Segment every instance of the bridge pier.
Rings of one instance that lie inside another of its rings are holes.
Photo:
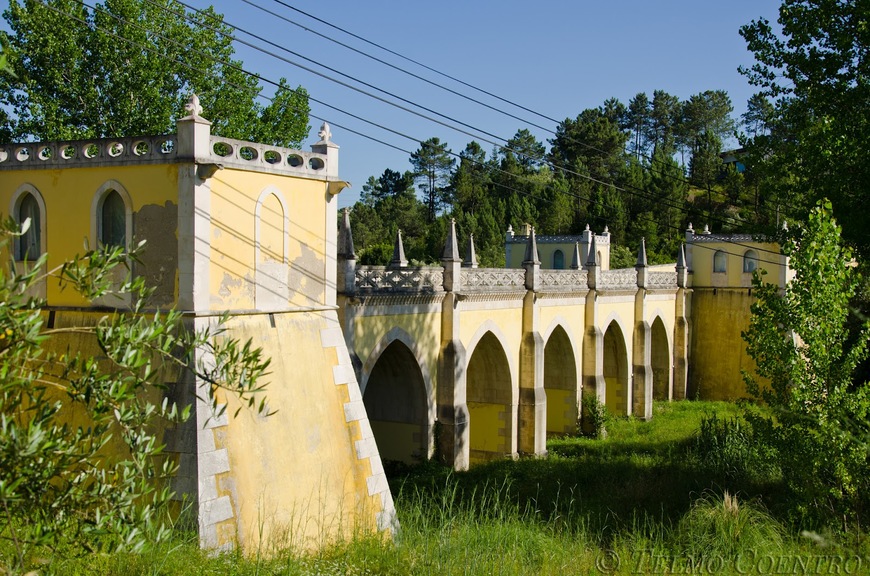
[[[459,329],[459,314],[457,293],[461,287],[461,266],[455,228],[455,220],[450,227],[442,256],[442,265],[444,270],[443,287],[446,293],[441,308],[441,348],[439,356],[437,402],[438,433],[436,440],[436,450],[443,462],[451,465],[456,470],[467,470],[470,463],[470,426],[469,409],[467,403],[467,373],[468,359],[466,350],[462,344]]]
[[[688,392],[688,372],[689,328],[687,302],[691,290],[687,288],[687,274],[688,270],[685,251],[685,246],[681,246],[678,256],[676,268],[677,272],[677,289],[675,305],[675,317],[673,356],[674,361],[673,374],[673,399],[686,399]]]
[[[523,336],[520,353],[518,436],[518,449],[520,453],[542,456],[546,454],[546,434],[547,402],[544,386],[544,343],[539,331],[536,310],[534,304],[535,292],[528,292],[524,298],[523,311]]]
[[[633,374],[631,390],[631,411],[635,416],[648,420],[652,418],[653,384],[653,372],[651,364],[651,331],[650,326],[646,319],[646,300],[648,269],[644,240],[642,239],[636,267],[637,275],[637,291],[635,296],[634,319],[633,356]]]

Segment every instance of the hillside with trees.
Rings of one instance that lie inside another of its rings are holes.
[[[736,170],[736,162],[723,162],[726,143],[763,132],[766,99],[760,97],[741,120],[735,119],[731,100],[724,90],[708,90],[684,100],[659,89],[651,94],[639,93],[626,104],[614,98],[558,123],[553,138],[541,143],[527,128],[518,129],[512,138],[488,153],[478,141],[469,142],[457,153],[437,137],[425,140],[410,157],[408,169],[393,167],[367,180],[360,199],[352,208],[351,219],[357,245],[361,248],[361,262],[368,264],[387,264],[397,232],[401,229],[407,257],[423,263],[438,260],[448,220],[455,218],[463,247],[472,233],[481,266],[504,265],[504,235],[509,226],[518,231],[527,222],[540,234],[579,234],[587,224],[597,231],[609,226],[615,244],[614,265],[633,265],[635,250],[643,237],[652,263],[673,261],[688,223],[709,224],[714,231],[770,231],[777,222],[776,194],[768,198],[761,194],[751,174]]]

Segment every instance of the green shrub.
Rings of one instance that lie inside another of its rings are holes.
[[[593,392],[583,392],[581,399],[581,418],[578,426],[582,434],[588,437],[597,438],[602,438],[607,436],[607,424],[610,416],[606,407],[597,397]]]

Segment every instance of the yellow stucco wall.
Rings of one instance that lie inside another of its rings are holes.
[[[136,271],[150,276],[161,284],[163,293],[160,305],[171,305],[177,296],[176,279],[177,239],[176,241],[178,167],[172,164],[159,165],[95,167],[49,170],[13,170],[0,172],[0,212],[8,216],[12,209],[10,202],[15,192],[24,184],[29,184],[38,190],[45,202],[45,223],[46,243],[42,250],[49,253],[48,270],[56,268],[76,254],[85,253],[85,239],[91,247],[96,246],[96,239],[92,233],[94,199],[100,189],[113,180],[129,195],[132,202],[133,243],[147,237],[148,246],[143,257],[144,267]],[[46,286],[47,304],[57,306],[85,306],[89,304],[69,290],[61,292],[57,282],[49,280]]]
[[[257,204],[263,193],[275,193],[275,197],[263,196],[261,235],[264,250],[259,262],[274,258],[280,237],[287,235],[286,263],[290,269],[275,273],[275,284],[289,286],[289,299],[280,299],[294,306],[311,306],[325,303],[326,229],[326,187],[324,182],[286,176],[232,169],[217,172],[210,182],[212,227],[211,242],[210,296],[212,309],[251,309],[257,306],[256,274]],[[274,227],[283,220],[270,210],[280,208],[279,197],[285,201],[283,216],[290,220],[287,231],[276,231]],[[265,306],[273,309],[280,306]]]
[[[713,400],[747,397],[740,370],[755,370],[754,361],[745,353],[746,346],[740,335],[749,325],[751,304],[754,300],[747,289],[695,289],[692,294],[691,345],[692,355],[689,372],[690,394]]]
[[[547,418],[546,427],[548,435],[558,435],[576,433],[577,429],[577,395],[576,391],[547,388],[545,392],[547,401]]]
[[[743,273],[743,264],[745,252],[753,249],[757,255],[757,268],[767,271],[766,281],[771,282],[778,282],[782,269],[778,245],[774,243],[743,241],[738,243],[730,242],[697,242],[692,245],[692,287],[747,287],[751,286],[752,273]],[[721,251],[725,254],[726,268],[725,273],[713,272],[713,264],[714,256],[717,251]]]
[[[434,380],[437,376],[437,364],[441,338],[441,316],[438,311],[415,314],[408,314],[360,316],[355,317],[353,325],[353,351],[365,367],[370,365],[369,359],[374,350],[390,330],[397,327],[405,331],[413,340],[422,356],[425,367]]]
[[[422,436],[422,426],[418,424],[413,424],[401,422],[395,422],[371,419],[370,421],[373,432],[378,440],[377,444],[381,459],[385,461],[400,461],[409,464],[414,464],[424,460],[426,455],[423,451]]]
[[[268,417],[260,417],[244,407],[236,418],[230,418],[225,431],[216,435],[228,451],[231,471],[218,481],[218,494],[231,496],[238,524],[238,539],[246,550],[257,550],[264,546],[292,546],[310,548],[352,535],[355,530],[372,531],[376,512],[381,511],[381,503],[376,496],[367,496],[367,481],[372,469],[357,458],[354,447],[361,438],[357,422],[348,423],[343,406],[348,400],[348,386],[336,385],[333,379],[333,368],[338,362],[335,349],[321,347],[321,331],[326,325],[321,313],[274,314],[275,328],[271,327],[267,315],[236,317],[227,324],[236,338],[254,338],[272,360],[267,396],[269,408],[278,412]],[[229,397],[227,412],[231,415],[239,404]]]
[[[598,316],[602,333],[607,330],[610,320],[617,318],[621,321],[621,328],[626,341],[626,348],[630,354],[631,348],[631,338],[633,329],[635,300],[633,295],[614,299],[603,297],[598,300]]]
[[[469,413],[471,462],[475,463],[503,455],[509,452],[507,440],[504,435],[505,425],[505,406],[491,403],[473,402],[467,403]],[[485,456],[482,452],[491,453]]]
[[[517,301],[513,308],[487,309],[462,309],[460,316],[460,339],[470,357],[473,353],[471,340],[479,331],[481,327],[491,321],[501,332],[507,347],[504,352],[512,369],[515,379],[522,334],[522,301]]]

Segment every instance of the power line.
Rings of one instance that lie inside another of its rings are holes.
[[[192,69],[197,69],[181,60],[171,59],[164,55],[157,52],[153,48],[138,43],[113,32],[92,24],[76,16],[64,12],[50,5],[42,3],[42,5],[86,27],[92,28],[136,47],[153,53],[159,58],[163,58]],[[415,142],[420,142],[415,138],[325,103],[311,99],[337,111]],[[280,84],[269,79],[248,71],[237,65],[223,61],[201,51],[194,51],[199,54],[207,57],[215,61],[232,67],[245,74],[276,86]],[[397,146],[386,142],[345,126],[333,122],[333,125],[365,138],[408,154],[412,152]],[[147,31],[148,29],[140,25],[113,14],[101,8],[95,8],[80,0],[75,2],[94,12],[101,11],[111,16],[120,22],[133,25]],[[513,178],[518,179],[522,176],[508,172],[497,167],[487,165],[468,158],[467,159],[488,169],[509,175]],[[498,183],[492,182],[498,186],[540,201],[534,194]],[[731,244],[778,255],[780,253],[754,246],[747,245],[732,241],[725,241]],[[600,203],[590,198],[568,191],[567,195],[580,200],[585,200],[591,203]],[[620,188],[614,185],[598,181],[603,185],[631,194],[631,192]],[[780,265],[776,261],[758,260],[769,264]],[[259,93],[257,96],[270,101],[274,100]],[[159,37],[170,42],[179,43],[155,33]],[[315,115],[309,114],[313,118],[324,121],[326,120]],[[449,152],[452,156],[463,158],[458,153]],[[668,226],[675,230],[682,231],[678,226]],[[226,83],[234,87],[245,88],[231,83]],[[742,256],[735,253],[728,253],[735,256]],[[654,222],[652,218],[647,219]]]
[[[249,0],[241,0],[264,12],[315,35],[431,85],[484,107],[554,135],[558,134],[551,129],[471,97],[398,66],[305,26]],[[272,0],[276,3],[372,46],[483,94],[557,124],[561,123],[560,121],[443,72],[365,38],[293,6],[281,0]],[[675,176],[660,170],[654,170],[654,156],[644,153],[638,155],[648,161],[650,165],[640,167],[652,173],[657,173],[667,179],[692,186],[691,181],[684,176]],[[600,153],[607,152],[590,144],[566,135],[565,137],[571,142]],[[716,192],[717,196],[726,197],[725,192]],[[715,219],[708,207],[708,218]],[[793,209],[793,206],[786,205],[787,208]],[[767,208],[768,213],[774,209]]]
[[[435,119],[383,98],[300,64],[296,62],[217,28],[202,24],[208,29],[269,56],[289,64],[406,112],[492,145],[515,152],[511,147],[505,145],[509,140],[425,107],[345,73],[324,65],[231,23],[223,22],[234,29],[283,51],[397,99],[495,139],[483,138],[479,135]],[[544,158],[537,159],[556,170],[631,194],[624,188],[555,164]],[[646,191],[635,186],[627,185],[639,195],[654,202],[663,203],[670,208],[681,209],[681,207],[665,201],[663,195],[653,196]],[[710,221],[730,224],[741,223],[733,219],[726,220],[707,214]],[[203,12],[182,1],[177,0],[179,4],[202,16]],[[168,9],[174,14],[187,20],[192,21],[186,13],[176,12]],[[352,116],[386,130],[392,131],[380,125],[369,122],[359,117]],[[331,108],[337,108],[310,97],[311,100]],[[154,0],[148,0],[152,5]]]

